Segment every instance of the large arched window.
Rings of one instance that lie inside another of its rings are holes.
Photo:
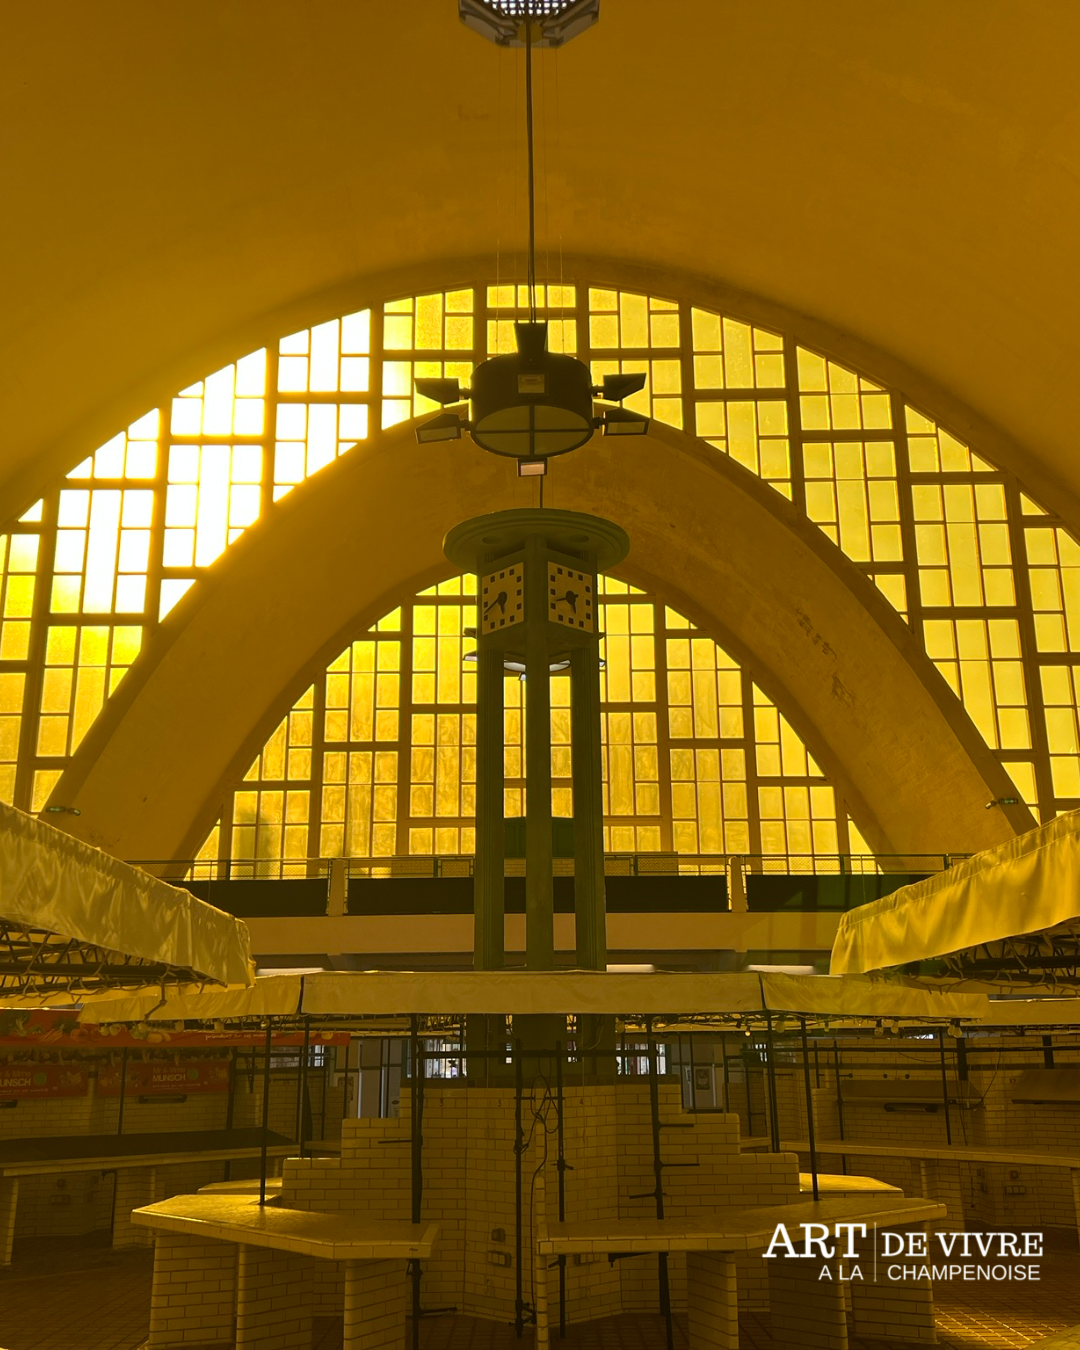
[[[470,662],[476,618],[472,577],[449,579],[394,609],[332,661],[281,720],[240,784],[232,791],[222,820],[199,852],[200,861],[229,861],[233,875],[303,875],[311,858],[470,854],[474,848],[475,681]],[[839,854],[867,851],[834,790],[793,729],[752,680],[717,644],[656,597],[608,576],[601,581],[602,737],[604,752],[604,843],[607,853],[736,854],[814,860],[819,870],[834,870]],[[505,815],[525,813],[523,684],[516,676],[505,679]],[[573,815],[568,680],[552,680],[553,811],[557,818]]]
[[[868,576],[911,628],[1027,801],[1045,817],[1080,806],[1077,669],[1080,664],[1080,546],[1063,525],[1040,508],[1013,478],[940,427],[927,409],[781,331],[708,310],[690,295],[657,297],[578,281],[540,290],[553,348],[577,352],[596,372],[645,370],[647,387],[627,403],[729,455],[793,503]],[[272,516],[275,502],[352,447],[433,406],[411,391],[415,375],[467,375],[476,361],[511,344],[512,322],[526,308],[524,287],[477,285],[440,293],[390,299],[281,338],[188,387],[87,456],[4,538],[0,636],[0,799],[39,810],[150,632],[249,525]]]

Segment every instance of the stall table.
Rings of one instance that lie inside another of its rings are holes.
[[[243,1195],[203,1194],[178,1196],[134,1212],[133,1222],[154,1232],[156,1239],[149,1345],[154,1350],[234,1342],[238,1350],[310,1350],[314,1278],[317,1260],[345,1263],[344,1350],[376,1345],[383,1349],[404,1344],[406,1297],[404,1262],[430,1257],[438,1235],[438,1224],[375,1220],[345,1212],[327,1213],[291,1209]]]
[[[687,1259],[688,1321],[691,1350],[738,1350],[738,1308],[735,1255],[767,1249],[779,1224],[784,1223],[796,1244],[802,1239],[801,1224],[824,1224],[834,1237],[839,1223],[865,1224],[868,1230],[884,1226],[920,1224],[944,1217],[945,1206],[921,1199],[881,1194],[747,1207],[721,1207],[708,1216],[661,1219],[620,1218],[551,1224],[537,1240],[538,1257],[582,1254],[600,1256],[684,1252]],[[844,1290],[835,1259],[774,1258],[769,1267],[773,1341],[778,1350],[812,1344],[819,1350],[845,1350],[848,1342]],[[932,1298],[927,1284],[856,1285],[850,1284],[855,1330],[873,1334],[881,1319],[876,1305],[886,1299],[893,1305],[903,1304],[902,1333],[894,1338],[927,1343],[934,1340]],[[545,1299],[537,1309],[537,1344],[547,1338]],[[823,1265],[830,1265],[832,1279],[819,1278]]]
[[[0,1265],[10,1265],[14,1238],[20,1177],[104,1170],[117,1171],[116,1213],[133,1209],[154,1196],[157,1168],[186,1163],[261,1159],[263,1137],[260,1128],[211,1131],[155,1132],[122,1135],[60,1136],[0,1140]],[[276,1159],[295,1153],[296,1145],[284,1136],[272,1132],[268,1134],[267,1157]],[[114,1241],[131,1235],[126,1221],[114,1233]],[[128,1174],[121,1183],[120,1172]]]

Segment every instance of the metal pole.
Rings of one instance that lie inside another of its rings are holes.
[[[775,1072],[775,1049],[774,1045],[771,1013],[766,1013],[766,1078],[769,1108],[771,1151],[780,1152],[780,1140]]]
[[[307,1104],[308,1088],[307,1084],[310,1049],[310,1018],[305,1015],[303,1043],[301,1052],[300,1075],[298,1090],[299,1096],[297,1118],[297,1141],[300,1147],[300,1158],[306,1157],[306,1147],[305,1108]]]
[[[474,969],[498,969],[504,967],[505,863],[504,791],[504,678],[503,653],[480,644],[477,651],[476,792],[476,823],[474,876]]]
[[[723,1071],[724,1105],[725,1112],[730,1112],[730,1075],[726,1032],[720,1036]],[[749,1121],[748,1123],[748,1134],[749,1132]]]
[[[122,1135],[126,1098],[128,1051],[126,1046],[122,1048],[121,1056],[120,1091],[118,1107],[117,1135]]]
[[[515,1335],[517,1339],[522,1339],[524,1322],[523,1279],[522,1262],[523,1240],[522,1179],[524,1136],[522,1117],[523,1080],[521,1040],[516,1037],[513,1043],[515,1082],[515,1143],[514,1147],[515,1163]]]
[[[647,1040],[649,1089],[652,1130],[656,1217],[661,1220],[665,1218],[663,1196],[663,1164],[661,1151],[658,1085],[656,1051],[652,1030],[652,1018],[648,1015],[645,1019]],[[674,1342],[667,1253],[662,1251],[658,1256],[658,1273],[660,1308],[665,1320],[667,1350],[673,1350]]]
[[[413,1013],[410,1017],[410,1053],[412,1076],[412,1089],[410,1096],[411,1130],[411,1220],[415,1225],[421,1221],[423,1177],[422,1168],[422,1146],[423,1084],[426,1067],[419,1040],[417,1015]],[[421,1310],[421,1266],[419,1260],[410,1261],[412,1304],[412,1350],[419,1350]]]
[[[949,1104],[949,1096],[947,1074],[945,1042],[945,1034],[943,1029],[939,1029],[938,1035],[939,1039],[940,1063],[944,1103],[947,1144],[951,1145],[952,1141],[951,1118]]]
[[[577,749],[574,764],[574,875],[576,962],[580,969],[604,970],[607,962],[606,899],[603,851],[602,760],[598,646],[592,642],[588,647],[574,647],[570,654],[571,714],[571,740]]]
[[[558,1222],[565,1222],[565,1177],[564,1118],[563,1072],[564,1048],[563,1042],[557,1041],[556,1047],[557,1148],[558,1208]],[[565,1338],[566,1330],[566,1255],[562,1254],[558,1257],[559,1281],[559,1338]]]
[[[695,1065],[694,1048],[694,1039],[692,1033],[688,1035],[689,1057],[690,1081],[690,1108],[692,1112],[697,1110],[696,1096]]]
[[[321,1100],[320,1123],[320,1133],[319,1137],[326,1138],[326,1119],[328,1080],[327,1064],[324,1058],[322,1069],[322,1085]]]
[[[226,1109],[225,1130],[231,1133],[234,1123],[235,1086],[238,1056],[238,1050],[235,1046],[230,1052],[228,1091]],[[224,1165],[224,1180],[230,1180],[232,1163],[228,1159]]]
[[[525,625],[524,641],[526,670],[525,693],[525,730],[526,808],[525,819],[526,965],[529,970],[552,970],[554,966],[552,800],[551,773],[551,723],[550,670],[547,637],[547,613],[548,591],[546,551],[542,536],[533,533],[525,539]]]
[[[270,1070],[272,1043],[272,1024],[269,1018],[266,1023],[263,1083],[262,1126],[260,1176],[260,1205],[266,1205],[269,1121],[270,1109]]]
[[[813,1200],[819,1200],[819,1189],[814,1116],[806,1025],[806,1020],[803,1016],[800,1020],[800,1025],[806,1104],[810,1164],[812,1180]]]
[[[841,1087],[840,1054],[838,1042],[834,1037],[833,1042],[833,1050],[835,1077],[839,1134],[842,1141],[845,1137],[843,1103]],[[846,1155],[841,1155],[842,1171],[846,1174],[847,1168]]]

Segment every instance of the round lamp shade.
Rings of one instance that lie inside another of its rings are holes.
[[[472,437],[480,447],[497,454],[520,459],[548,458],[571,451],[585,444],[593,435],[592,381],[587,366],[571,357],[544,352],[540,359],[524,363],[518,354],[494,357],[476,367],[472,380]]]

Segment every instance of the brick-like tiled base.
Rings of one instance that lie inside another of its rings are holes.
[[[7,1350],[139,1350],[148,1334],[153,1254],[141,1248],[122,1252],[87,1246],[83,1238],[66,1242],[54,1239],[17,1245],[14,1265],[0,1273],[0,1345]],[[1056,1245],[1042,1262],[1043,1278],[1039,1284],[939,1285],[935,1291],[937,1331],[941,1350],[1021,1350],[1042,1338],[1080,1324],[1080,1284],[1075,1244]],[[663,1320],[653,1313],[634,1313],[569,1327],[565,1350],[665,1350]],[[512,1325],[462,1316],[435,1316],[421,1322],[421,1350],[527,1350],[533,1340],[528,1331],[523,1342],[516,1342]],[[739,1318],[740,1350],[774,1350],[767,1313],[742,1313]],[[316,1319],[313,1350],[341,1350],[342,1333],[340,1320]],[[849,1350],[900,1350],[898,1344],[884,1340],[862,1341],[852,1335]],[[687,1350],[685,1317],[676,1318],[676,1350]],[[551,1334],[553,1350],[560,1344],[556,1326]]]

